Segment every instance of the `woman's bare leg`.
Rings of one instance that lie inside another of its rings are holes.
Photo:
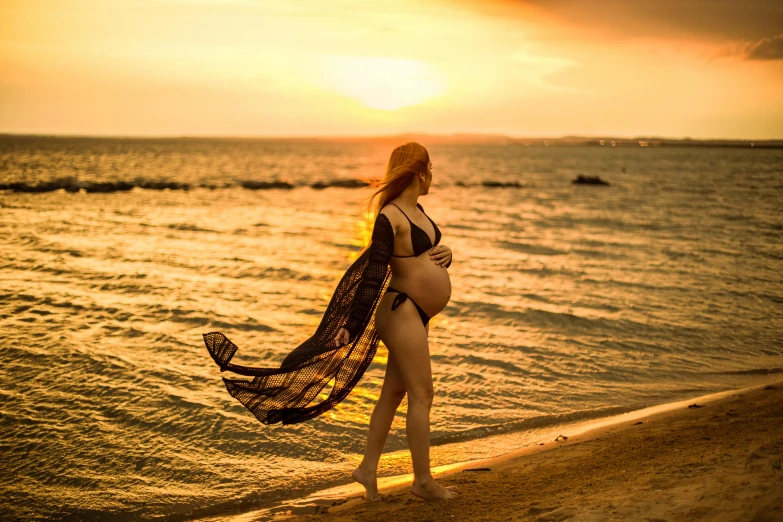
[[[398,407],[407,392],[393,354],[389,352],[385,376],[380,396],[372,413],[364,457],[361,463],[352,473],[353,478],[365,487],[367,499],[373,501],[381,500],[377,488],[377,481],[376,476],[378,463],[389,431]]]
[[[429,458],[429,416],[434,395],[431,372],[431,363],[427,338],[428,329],[423,326],[413,303],[406,301],[395,310],[394,320],[385,328],[383,340],[390,353],[394,354],[395,360],[408,394],[408,409],[406,423],[406,432],[414,468],[414,481],[411,489],[412,493],[425,499],[450,498],[456,495],[454,490],[441,486],[432,477]]]

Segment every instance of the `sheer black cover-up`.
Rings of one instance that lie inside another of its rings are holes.
[[[375,312],[391,276],[390,262],[394,248],[394,232],[389,219],[383,214],[379,214],[375,221],[370,245],[348,269],[338,284],[315,334],[303,342],[286,357],[279,368],[266,368],[242,366],[230,362],[238,347],[219,331],[203,334],[207,349],[222,371],[226,370],[254,378],[250,380],[223,378],[227,391],[246,407],[264,424],[294,424],[313,418],[329,410],[345,398],[358,382],[376,353],[379,341],[375,326]],[[342,326],[350,333],[350,343],[339,347],[334,347],[334,338]],[[309,405],[330,382],[332,386],[330,395],[324,401]]]

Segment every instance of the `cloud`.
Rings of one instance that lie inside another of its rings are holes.
[[[783,59],[783,33],[779,34],[779,35],[762,39],[756,42],[749,43],[746,48],[746,58],[752,60],[776,60]]]
[[[524,7],[533,8],[538,12],[549,14],[559,21],[580,29],[588,30],[608,38],[671,38],[701,41],[726,42],[742,40],[755,41],[780,31],[780,21],[783,17],[783,3],[779,0],[552,0],[450,0],[454,2],[471,4],[476,10],[491,11],[492,7],[510,13],[516,12],[525,17]]]

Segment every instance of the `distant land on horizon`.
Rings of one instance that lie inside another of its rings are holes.
[[[314,138],[319,140],[360,141],[420,141],[427,144],[495,144],[533,146],[616,146],[626,147],[631,146],[640,147],[681,146],[714,147],[783,148],[783,139],[773,140],[706,139],[649,137],[634,137],[630,138],[606,136],[594,136],[531,137],[525,138],[505,135],[483,134],[457,133],[446,135],[419,133],[407,133],[389,136],[367,137],[332,137]]]
[[[735,139],[707,139],[650,137],[574,136],[550,137],[532,137],[526,138],[495,134],[460,133],[444,134],[408,133],[373,136],[205,136],[104,136],[0,133],[0,139],[74,139],[97,140],[122,140],[136,141],[146,140],[167,141],[186,140],[293,141],[391,142],[416,141],[431,145],[439,144],[488,144],[534,146],[570,146],[643,147],[726,147],[751,148],[783,148],[783,139],[765,140]]]

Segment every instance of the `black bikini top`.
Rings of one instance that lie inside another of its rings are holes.
[[[417,206],[432,224],[435,232],[435,243],[433,244],[428,234],[423,230],[412,222],[401,208],[395,204],[390,203],[399,209],[410,223],[411,234],[411,238],[414,254],[412,255],[404,256],[392,255],[392,257],[404,258],[407,257],[416,257],[438,244],[441,238],[441,233],[436,224],[426,214],[422,206],[417,203]]]

